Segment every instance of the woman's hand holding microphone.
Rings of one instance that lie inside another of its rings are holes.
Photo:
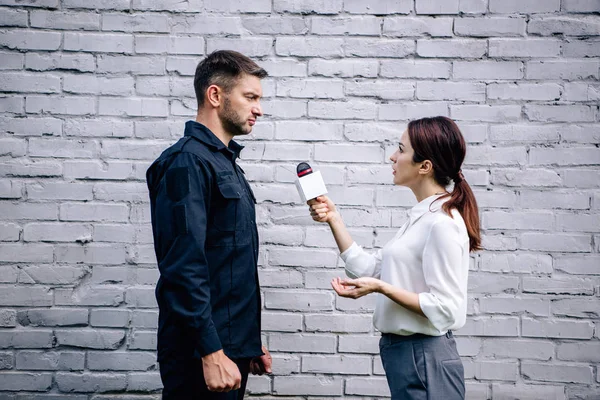
[[[341,218],[337,210],[335,205],[327,196],[323,195],[316,198],[307,201],[312,219],[317,222],[327,223],[331,223]]]

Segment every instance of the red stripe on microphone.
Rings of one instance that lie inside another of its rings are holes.
[[[310,169],[309,167],[309,169],[304,170],[300,172],[297,173],[298,177],[301,177],[305,175],[309,174],[313,172],[311,167]]]

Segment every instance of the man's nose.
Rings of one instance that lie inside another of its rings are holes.
[[[257,116],[261,116],[263,115],[262,108],[260,104],[258,104],[253,108],[252,113]]]

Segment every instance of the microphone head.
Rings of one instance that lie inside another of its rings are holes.
[[[297,167],[297,176],[300,177],[310,174],[313,172],[312,169],[308,163],[302,162],[303,163],[299,163]]]

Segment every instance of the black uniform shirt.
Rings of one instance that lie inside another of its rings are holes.
[[[243,147],[232,140],[227,148],[206,126],[194,121],[187,121],[184,137],[165,151],[149,168],[146,175],[150,194],[151,214],[155,250],[160,274],[156,289],[156,295],[159,307],[158,348],[158,360],[192,356],[201,357],[221,349],[231,358],[241,358],[261,355],[260,318],[260,295],[257,271],[258,237],[255,220],[255,197],[236,160]]]

